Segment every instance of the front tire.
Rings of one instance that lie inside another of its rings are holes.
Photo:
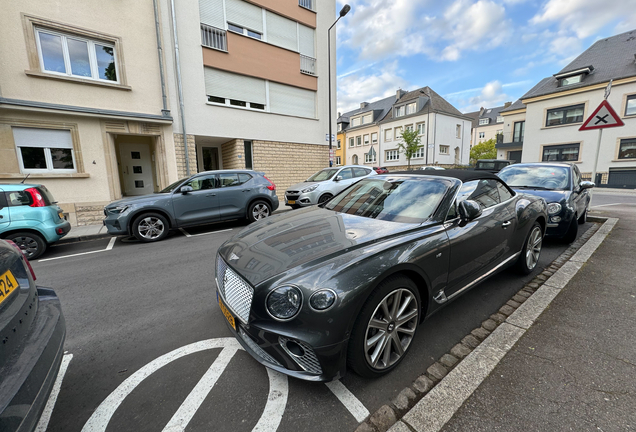
[[[269,204],[264,201],[255,201],[249,206],[248,211],[248,218],[250,222],[254,222],[265,218],[271,216],[271,208]]]
[[[578,224],[585,224],[587,221],[588,208],[587,205],[583,213],[579,218],[578,220]]]
[[[563,240],[567,243],[571,243],[575,241],[577,237],[578,231],[578,227],[579,223],[575,215],[572,219],[569,227],[566,233],[563,237]]]
[[[146,213],[137,217],[132,224],[132,233],[140,242],[155,242],[163,240],[168,234],[169,228],[169,224],[167,220],[163,215],[156,213]]]
[[[355,323],[348,348],[347,360],[349,367],[361,376],[371,378],[382,376],[393,370],[403,359],[406,355],[414,338],[420,320],[421,304],[419,293],[417,288],[412,280],[404,276],[393,276],[382,282],[371,295],[363,307]]]
[[[517,263],[517,267],[520,273],[526,275],[531,273],[536,267],[539,260],[542,247],[543,236],[543,232],[539,223],[535,222],[528,235],[524,243],[524,246],[522,250]]]
[[[30,260],[36,259],[44,253],[47,247],[46,241],[39,235],[31,232],[14,232],[5,237],[5,238],[14,242],[22,251],[25,256]]]
[[[318,205],[324,204],[325,203],[333,198],[333,195],[329,194],[325,194],[321,196],[320,197],[318,201]]]

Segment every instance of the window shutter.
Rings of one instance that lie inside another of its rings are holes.
[[[297,23],[293,21],[268,11],[266,12],[267,28],[267,42],[285,48],[298,52],[297,27]]]
[[[315,118],[315,92],[281,84],[270,82],[269,87],[269,91],[270,111],[277,113],[304,117]]]
[[[73,149],[71,134],[70,130],[59,130],[39,128],[33,128],[13,127],[14,140],[17,147],[59,148],[68,149]]]
[[[371,114],[367,114],[369,115],[365,115],[363,119],[363,124],[371,123],[372,119],[372,118]]]
[[[314,40],[315,30],[309,27],[303,25],[299,25],[299,38],[300,54],[310,57],[315,58],[315,45]]]
[[[226,0],[226,7],[227,21],[231,23],[257,31],[261,33],[263,32],[262,8],[256,6],[241,0]]]
[[[199,4],[200,16],[201,23],[222,29],[225,29],[223,5],[223,0],[199,0]]]
[[[244,76],[206,67],[204,73],[206,92],[207,96],[214,96],[262,104],[266,104],[266,96],[265,81],[261,79]]]

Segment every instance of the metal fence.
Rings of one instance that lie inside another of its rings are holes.
[[[224,51],[227,51],[227,38],[226,31],[224,30],[201,23],[201,33],[202,45],[211,48]]]
[[[299,0],[299,6],[312,10],[312,11],[315,10],[314,7],[314,0]]]
[[[301,54],[300,57],[300,69],[301,73],[312,75],[316,75],[316,59],[306,56],[305,56]]]

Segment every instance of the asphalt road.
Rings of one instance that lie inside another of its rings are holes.
[[[358,423],[357,417],[376,410],[392,398],[463,337],[502,305],[534,275],[520,277],[510,269],[479,285],[452,303],[421,326],[408,356],[396,370],[381,379],[367,380],[350,373],[334,386],[306,382],[271,374],[236,345],[227,328],[215,298],[214,265],[217,248],[246,224],[234,222],[186,230],[189,236],[177,231],[161,243],[145,244],[120,238],[115,241],[106,239],[56,246],[33,265],[38,284],[54,288],[60,297],[67,323],[66,349],[68,366],[49,424],[49,431],[117,431],[206,430],[251,431],[259,424],[261,431],[277,430],[287,432],[305,430],[317,431],[354,430]],[[541,271],[568,246],[562,242],[546,241],[536,273]],[[591,224],[585,224],[578,232],[583,233]]]

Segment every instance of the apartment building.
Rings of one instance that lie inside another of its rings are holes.
[[[421,139],[421,145],[418,151],[411,159],[410,164],[412,168],[420,166],[437,164],[446,166],[465,165],[469,163],[470,148],[470,139],[472,119],[463,114],[429,87],[425,87],[409,92],[398,90],[391,107],[385,118],[380,123],[380,165],[385,166],[391,170],[407,169],[407,159],[397,144],[401,142],[401,132],[406,129],[414,129],[418,131]]]
[[[517,163],[521,163],[525,128],[526,106],[519,99],[512,104],[499,112],[503,119],[503,133],[498,135],[495,147],[497,151],[497,159],[513,160]]]
[[[624,123],[622,127],[604,129],[599,153],[596,183],[601,186],[636,188],[636,30],[599,40],[556,74],[542,80],[524,95],[520,101],[526,105],[522,162],[551,161],[566,161],[576,163],[585,178],[590,179],[594,164],[599,133],[597,130],[579,131],[581,125],[603,101],[606,88],[612,79],[611,93],[607,99]]]
[[[337,124],[337,139],[334,154],[334,166],[338,166],[346,164],[346,135],[345,130],[349,123],[348,117],[344,117],[339,112],[336,124]]]
[[[159,51],[153,2],[129,2],[123,15],[120,3],[106,2],[91,5],[77,0],[47,2],[25,0],[3,3],[0,19],[0,39],[2,43],[0,56],[0,182],[19,182],[29,174],[29,182],[45,184],[52,192],[73,225],[99,222],[103,216],[103,205],[124,195],[146,194],[162,189],[176,179],[176,167],[172,128],[172,114],[162,92],[161,71],[163,60]]]
[[[362,102],[359,108],[344,114],[349,119],[345,129],[346,137],[346,149],[347,153],[346,164],[365,165],[372,167],[379,165],[379,132],[380,134],[379,122],[386,116],[395,100],[394,96],[389,97],[372,102]]]
[[[501,111],[507,109],[512,103],[507,101],[504,105],[492,108],[480,108],[480,110],[475,123],[476,123],[471,132],[471,146],[496,138],[503,133],[503,126],[504,120]],[[472,112],[467,115],[471,117]]]
[[[170,11],[173,4],[176,12],[162,14],[163,32],[167,47],[178,43],[178,56],[168,56],[168,79],[173,106],[179,106],[182,99],[184,108],[175,116],[174,137],[177,154],[177,169],[180,177],[195,171],[244,168],[262,171],[277,184],[279,193],[283,193],[286,187],[329,165],[328,140],[328,91],[327,32],[335,17],[335,1],[297,0],[184,0],[177,2],[161,0],[165,10]],[[335,115],[335,75],[332,71],[333,111]],[[335,37],[332,37],[331,53],[335,64]]]

